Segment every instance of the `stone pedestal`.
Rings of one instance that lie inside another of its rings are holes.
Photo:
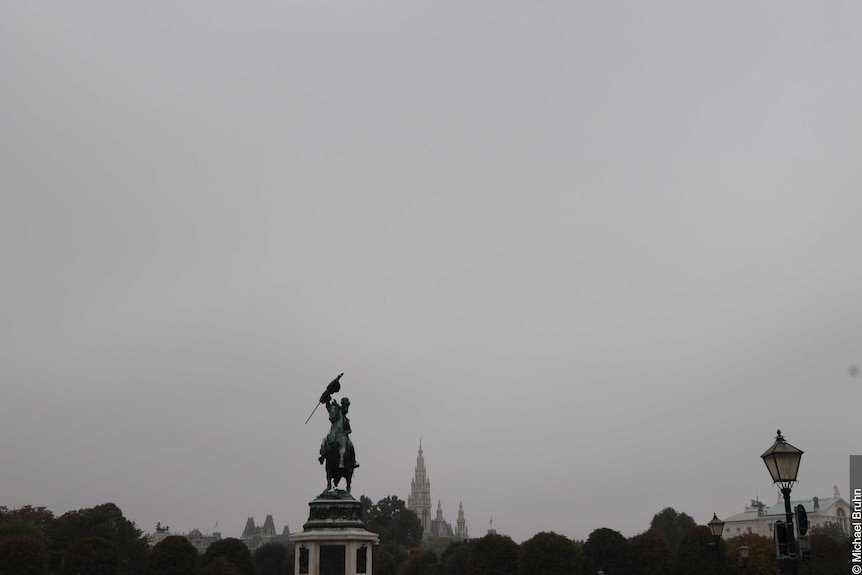
[[[378,540],[378,535],[367,530],[363,520],[361,504],[349,494],[339,490],[326,493],[309,503],[309,519],[304,525],[301,533],[291,535],[291,541],[295,543],[295,575],[372,575],[372,549]]]

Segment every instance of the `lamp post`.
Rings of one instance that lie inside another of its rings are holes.
[[[795,447],[787,443],[779,429],[774,444],[765,452],[761,456],[765,463],[774,483],[779,485],[784,498],[787,530],[787,550],[792,562],[792,573],[796,575],[798,571],[793,523],[790,496],[792,484],[796,482],[800,463],[803,452]]]
[[[749,556],[750,549],[747,545],[743,545],[738,548],[738,552],[743,561],[743,575],[747,575],[747,560]]]
[[[725,523],[719,519],[715,513],[711,521],[709,521],[708,526],[712,534],[715,538],[716,553],[718,565],[718,572],[721,573],[722,569],[721,553],[720,546],[721,537],[723,533]]]

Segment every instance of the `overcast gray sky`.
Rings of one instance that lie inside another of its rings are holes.
[[[310,501],[325,485],[316,450],[329,425],[322,410],[303,425],[328,381],[343,370],[359,462],[353,494],[407,497],[421,437],[435,500],[452,522],[462,500],[471,534],[480,537],[490,524],[519,542],[549,529],[578,539],[603,526],[635,536],[667,505],[704,522],[738,512],[756,494],[771,505],[777,497],[760,457],[779,428],[804,454],[796,495],[829,497],[836,483],[847,498],[848,455],[859,450],[860,379],[849,367],[862,363],[862,78],[862,5],[858,2],[572,2],[563,0],[159,2],[1,2],[0,10],[0,506],[44,505],[58,513],[113,501],[146,532],[159,521],[182,533],[194,527],[238,537],[248,515],[300,530]]]

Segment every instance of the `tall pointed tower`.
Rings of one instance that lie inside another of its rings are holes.
[[[264,524],[262,528],[261,533],[264,537],[272,537],[276,535],[276,529],[274,523],[273,516],[267,513]]]
[[[462,502],[459,502],[459,508],[457,522],[457,529],[455,534],[457,538],[464,539],[469,539],[463,508]]]
[[[421,440],[420,443],[414,477],[411,483],[411,491],[408,497],[407,505],[408,509],[413,510],[419,518],[422,525],[423,533],[427,534],[431,532],[431,506],[430,481],[427,476]]]

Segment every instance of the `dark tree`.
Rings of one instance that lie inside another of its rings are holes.
[[[68,548],[61,563],[60,570],[60,575],[120,575],[120,557],[115,544],[110,540],[96,536],[89,536],[78,540]]]
[[[167,537],[152,548],[145,569],[145,575],[187,575],[195,572],[198,559],[198,552],[186,537],[173,535]]]
[[[239,571],[240,575],[255,575],[255,568],[251,558],[251,554],[247,546],[241,540],[234,538],[226,538],[214,542],[207,548],[201,560],[201,567],[205,567],[216,558],[221,557],[225,559]]]
[[[652,520],[650,526],[650,530],[653,530],[664,535],[671,550],[674,560],[678,556],[679,544],[683,537],[698,525],[692,517],[683,512],[677,512],[673,507],[667,507],[655,515]]]
[[[395,496],[388,496],[365,509],[369,501],[367,497],[361,496],[360,501],[363,505],[363,513],[365,522],[369,530],[379,535],[381,544],[387,542],[395,542],[406,550],[419,546],[422,539],[422,525],[416,513],[406,508],[406,503]]]
[[[0,574],[33,575],[48,575],[47,553],[43,545],[35,538],[24,536],[14,536],[0,540]]]
[[[258,575],[287,575],[293,573],[293,562],[287,563],[290,559],[290,555],[288,547],[279,543],[271,542],[263,545],[252,553],[252,559],[257,571]]]
[[[818,575],[842,575],[848,572],[847,566],[851,564],[851,539],[842,533],[839,539],[819,531],[811,533],[810,538],[812,563],[806,565],[816,566],[816,570],[809,571]]]
[[[514,575],[518,573],[518,545],[509,537],[497,534],[489,534],[475,541],[466,571],[467,575]]]
[[[811,528],[810,533],[811,534],[825,535],[830,537],[840,544],[850,544],[850,537],[842,528],[838,523],[830,522],[824,524],[818,525]]]
[[[213,559],[198,571],[198,575],[242,575],[242,572],[235,566],[224,556],[218,556]]]
[[[373,569],[374,575],[398,575],[399,565],[408,558],[408,552],[404,549],[397,542],[389,541],[390,542],[381,543],[373,549]]]
[[[401,565],[399,571],[399,575],[432,575],[436,570],[436,568],[439,564],[437,556],[434,552],[422,549],[417,547],[412,549],[409,553],[408,557]]]
[[[719,559],[722,555],[724,545],[719,539],[718,543],[706,525],[696,527],[690,531],[680,540],[679,555],[677,563],[677,572],[681,575],[713,575],[720,572]],[[720,547],[717,552],[716,548],[717,543]]]
[[[420,543],[421,547],[427,551],[431,551],[435,553],[441,558],[443,552],[453,541],[452,539],[441,537],[424,537],[424,535]]]
[[[465,541],[451,542],[441,554],[441,564],[443,569],[443,575],[465,575],[466,571],[466,567],[471,554],[471,545]]]
[[[562,535],[551,532],[541,532],[519,545],[519,572],[534,575],[580,575],[583,571],[583,558],[580,550],[573,541]]]
[[[114,503],[107,503],[91,508],[71,511],[53,520],[47,530],[51,543],[49,561],[52,570],[57,570],[66,550],[79,539],[92,536],[101,537],[114,543],[119,554],[122,575],[139,575],[143,572],[149,552],[148,542],[141,530],[137,529],[134,523],[123,517],[122,511]]]
[[[725,571],[732,573],[743,573],[743,562],[738,551],[740,546],[745,545],[749,547],[749,557],[747,561],[747,575],[779,575],[780,571],[776,557],[776,551],[773,539],[755,534],[746,534],[736,537],[726,542],[725,549]]]
[[[673,571],[674,559],[669,544],[663,534],[652,529],[628,539],[629,551],[633,561],[634,572],[638,575],[670,575]]]
[[[285,571],[286,575],[294,575],[295,564],[296,560],[296,548],[293,543],[289,543],[286,547],[287,547],[287,555],[285,559]]]
[[[53,521],[54,517],[53,513],[45,507],[35,507],[28,505],[17,509],[10,511],[5,507],[0,507],[0,525],[6,521],[16,521],[27,524],[33,525],[43,530]]]
[[[36,540],[43,548],[43,554],[47,557],[49,542],[47,531],[54,519],[52,512],[43,507],[33,507],[28,505],[21,508],[10,511],[4,506],[0,506],[0,539],[23,536]]]
[[[632,572],[629,557],[628,542],[624,536],[617,531],[606,528],[600,528],[593,531],[584,544],[585,567],[588,574],[597,572],[601,569],[607,575],[626,575]]]
[[[26,523],[18,520],[11,519],[7,521],[0,521],[0,540],[15,537],[25,537],[38,541],[47,551],[48,540],[45,532],[36,525]]]

